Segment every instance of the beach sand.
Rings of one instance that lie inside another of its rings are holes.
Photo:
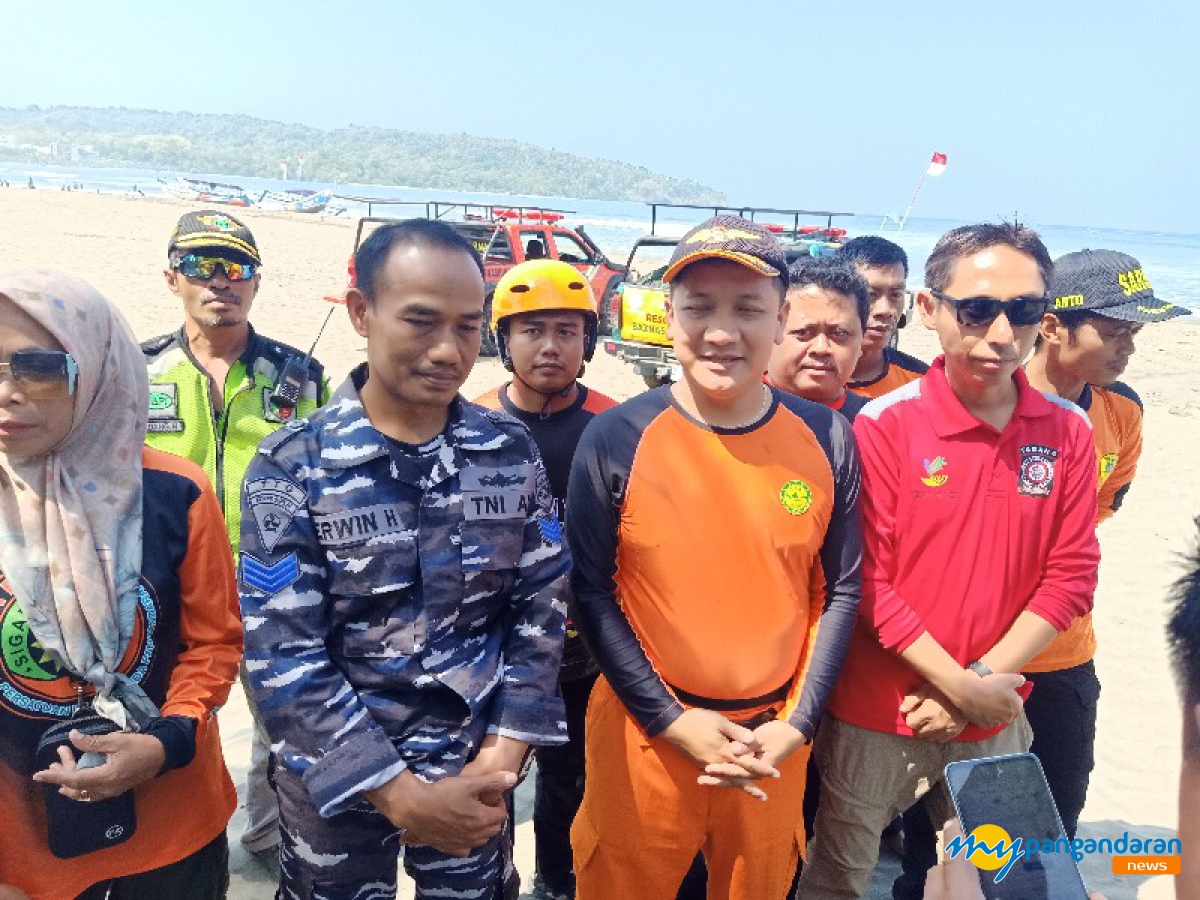
[[[1168,667],[1164,634],[1167,588],[1180,572],[1180,554],[1189,550],[1197,535],[1192,519],[1200,509],[1200,481],[1195,476],[1196,445],[1200,437],[1200,395],[1193,396],[1200,365],[1200,328],[1172,323],[1145,328],[1126,378],[1146,404],[1145,447],[1138,477],[1121,511],[1100,529],[1103,557],[1095,618],[1100,647],[1096,663],[1103,685],[1095,767],[1080,837],[1171,836],[1176,825],[1181,709]],[[182,319],[179,304],[163,283],[167,241],[179,215],[195,206],[175,201],[15,188],[0,190],[0,217],[7,223],[0,247],[0,271],[33,265],[68,268],[95,284],[120,306],[140,340],[177,329]],[[264,334],[307,350],[330,306],[322,297],[339,294],[346,284],[346,262],[354,240],[354,221],[235,210],[253,229],[264,259],[263,285],[250,318]],[[315,351],[336,385],[363,356],[364,346],[339,306]],[[1171,897],[1167,881],[1113,877],[1107,856],[1083,861],[1085,879],[1111,899]],[[243,698],[238,689],[220,717],[227,761],[240,790],[249,754],[250,726]],[[242,813],[231,824],[233,882],[230,897],[244,900],[270,897],[274,889],[264,869],[238,845]],[[644,389],[638,376],[601,350],[587,371],[586,383],[618,399],[628,398]],[[518,863],[527,884],[533,873],[528,781],[519,794]],[[470,398],[506,379],[495,360],[480,360],[462,392]],[[901,347],[928,360],[937,350],[931,334],[915,324],[902,332]],[[886,900],[896,861],[884,858],[869,897]]]

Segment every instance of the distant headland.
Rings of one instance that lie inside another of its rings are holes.
[[[334,184],[357,183],[589,199],[715,204],[726,202],[722,193],[693,181],[674,178],[618,161],[583,157],[527,143],[464,135],[448,135],[356,126],[328,130],[237,115],[177,113],[120,108],[30,106],[22,109],[0,107],[0,161],[116,166],[185,172],[217,172],[233,175],[288,178]]]

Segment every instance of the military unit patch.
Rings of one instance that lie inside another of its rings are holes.
[[[266,552],[272,552],[293,517],[307,499],[303,489],[287,479],[263,478],[245,482],[246,503],[253,515],[260,539]]]

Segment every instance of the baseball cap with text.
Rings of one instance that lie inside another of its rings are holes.
[[[1119,320],[1138,323],[1155,322],[1189,314],[1191,310],[1157,299],[1140,263],[1133,257],[1116,251],[1085,249],[1064,255],[1055,261],[1048,292],[1051,299],[1050,312],[1087,312]]]
[[[249,228],[242,222],[228,213],[211,210],[202,210],[187,213],[181,217],[170,239],[168,249],[169,254],[184,254],[203,250],[218,251],[236,261],[261,265],[261,260],[255,240]]]
[[[789,282],[788,266],[784,250],[772,233],[760,225],[738,216],[725,214],[712,217],[689,231],[677,245],[662,279],[664,283],[670,283],[690,264],[707,259],[725,259],[742,265],[764,276],[781,278],[785,288]]]

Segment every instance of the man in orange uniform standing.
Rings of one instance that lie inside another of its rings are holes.
[[[1144,325],[1188,314],[1188,310],[1157,299],[1139,261],[1114,250],[1082,250],[1056,259],[1050,289],[1051,309],[1041,321],[1037,348],[1026,369],[1031,385],[1046,393],[1072,401],[1087,413],[1095,442],[1099,488],[1098,523],[1115,514],[1132,483],[1142,448],[1142,404],[1134,390],[1118,380],[1134,351],[1134,338]],[[1093,660],[1096,644],[1091,615],[1081,617],[1023,669],[1035,688],[1025,708],[1034,732],[1032,751],[1038,755],[1069,837],[1074,838],[1094,762],[1095,727],[1100,687]]]
[[[908,270],[908,254],[898,245],[881,237],[868,235],[851,240],[841,247],[835,258],[854,266],[868,283],[870,300],[869,315],[863,335],[862,351],[850,380],[849,389],[863,397],[872,399],[883,395],[921,377],[928,368],[924,362],[891,346],[893,338],[905,315],[906,285]]]
[[[858,503],[860,471],[854,438],[844,419],[829,410],[761,383],[772,348],[783,339],[788,273],[784,251],[766,229],[735,216],[716,216],[689,232],[678,245],[663,280],[670,285],[668,325],[684,379],[601,414],[588,426],[577,450],[570,481],[568,535],[574,554],[575,621],[604,673],[593,693],[587,716],[587,785],[572,833],[579,900],[613,897],[671,900],[699,850],[709,869],[709,897],[758,900],[785,896],[804,840],[801,808],[809,743],[850,641],[858,605],[861,544]]]
[[[565,522],[567,487],[572,460],[583,430],[596,414],[615,405],[614,401],[577,381],[594,352],[598,337],[597,303],[585,277],[568,263],[543,258],[521,264],[506,272],[495,288],[491,311],[491,329],[497,337],[499,357],[514,379],[475,399],[477,404],[508,413],[528,427],[546,468],[558,519]],[[534,813],[536,870],[533,893],[535,900],[567,900],[575,895],[569,830],[582,799],[584,780],[584,720],[588,700],[599,670],[569,620],[559,680],[566,711],[568,744],[534,749],[537,767]]]
[[[851,422],[868,400],[846,388],[859,357],[870,306],[867,282],[855,269],[836,258],[825,257],[793,263],[789,271],[788,312],[784,340],[773,350],[767,369],[767,382],[773,386],[834,409]]]

